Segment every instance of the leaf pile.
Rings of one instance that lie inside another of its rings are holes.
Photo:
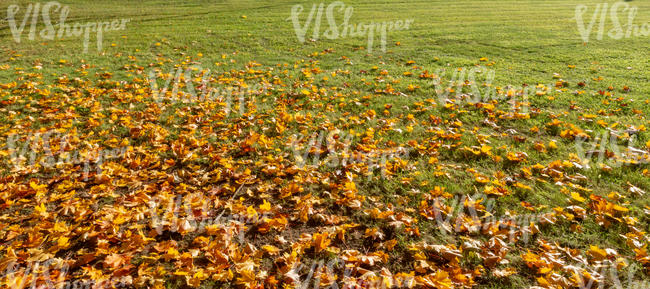
[[[546,288],[574,288],[591,279],[600,285],[612,284],[597,268],[608,267],[622,272],[632,267],[650,269],[647,229],[649,208],[641,196],[643,189],[631,184],[602,184],[601,175],[614,179],[622,175],[635,175],[638,180],[650,177],[641,163],[608,153],[609,164],[587,166],[575,153],[574,144],[579,137],[591,143],[599,129],[611,131],[622,143],[633,134],[645,135],[645,114],[634,108],[622,90],[593,88],[559,81],[553,86],[538,85],[529,102],[524,102],[505,86],[494,89],[499,98],[473,103],[466,100],[471,83],[459,83],[461,90],[441,103],[431,87],[430,80],[444,78],[408,60],[398,72],[374,66],[355,71],[345,58],[340,59],[343,69],[325,70],[316,59],[327,56],[328,50],[292,64],[265,65],[254,62],[220,72],[195,71],[194,87],[237,92],[251,87],[264,88],[247,92],[243,102],[225,95],[199,100],[184,92],[157,102],[146,75],[153,68],[163,82],[175,76],[165,72],[172,66],[187,69],[201,60],[189,56],[178,61],[160,56],[158,63],[140,65],[136,59],[123,60],[119,72],[109,72],[84,63],[58,62],[51,67],[67,67],[75,71],[48,81],[39,68],[2,67],[15,72],[15,80],[0,84],[0,139],[4,143],[17,134],[19,148],[31,135],[54,131],[60,137],[48,140],[56,165],[42,166],[44,144],[30,145],[37,157],[35,164],[15,159],[15,150],[4,146],[0,204],[0,270],[6,271],[11,264],[19,264],[15,272],[0,279],[2,286],[46,284],[46,275],[27,270],[30,264],[51,260],[49,279],[109,281],[110,285],[143,288],[226,286],[249,288],[293,288],[310,281],[326,287],[334,284],[373,287],[469,288],[493,282],[504,284],[521,281]],[[126,146],[125,154],[99,162],[100,170],[85,171],[83,162],[72,159]],[[571,100],[576,95],[599,98],[610,110],[592,111]],[[324,266],[322,261],[338,261],[336,266]],[[200,81],[209,72],[208,84]],[[644,145],[637,150],[648,153]]]

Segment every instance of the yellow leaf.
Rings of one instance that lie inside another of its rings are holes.
[[[600,261],[606,258],[607,256],[607,252],[604,250],[599,248],[599,247],[591,245],[588,254],[598,261]]]
[[[263,199],[263,204],[260,205],[259,208],[261,211],[270,211],[271,209],[271,205],[268,201],[264,200]]]
[[[40,203],[42,204],[36,206],[34,210],[39,215],[47,215],[47,208],[46,208],[44,203]]]
[[[316,233],[313,235],[313,239],[312,244],[317,252],[319,252],[323,250],[328,247],[331,242],[331,241],[328,237],[328,233],[326,232],[324,233]]]
[[[65,237],[59,237],[61,238],[57,239],[57,246],[60,248],[65,248],[69,247],[69,238]]]
[[[271,255],[277,255],[279,253],[280,249],[274,246],[270,245],[265,245],[261,247],[263,248],[262,249]]]
[[[583,202],[585,202],[585,198],[581,197],[579,193],[575,192],[571,192],[571,195],[572,199],[582,203]]]

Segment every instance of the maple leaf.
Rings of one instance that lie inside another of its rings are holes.
[[[422,278],[422,282],[424,286],[431,288],[446,289],[450,289],[453,287],[452,282],[449,278],[449,275],[446,271],[439,270],[434,273],[427,275]]]
[[[329,233],[325,232],[323,233],[314,233],[313,238],[312,245],[317,253],[325,249],[330,245],[331,241],[329,238]]]
[[[601,261],[607,257],[608,255],[606,251],[606,250],[601,249],[596,246],[591,245],[589,251],[588,250],[589,255],[593,257],[596,261]]]
[[[126,258],[123,256],[119,254],[112,254],[107,256],[104,262],[110,269],[117,269],[127,262]]]

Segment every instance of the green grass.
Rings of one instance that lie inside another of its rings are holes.
[[[154,62],[157,54],[180,57],[181,52],[195,57],[197,53],[204,53],[201,63],[206,67],[220,60],[222,54],[226,54],[242,65],[251,59],[266,65],[292,62],[314,52],[332,48],[336,52],[320,60],[323,69],[340,68],[339,56],[345,55],[351,58],[353,64],[348,68],[367,69],[367,65],[375,65],[383,59],[386,68],[392,68],[408,60],[415,60],[418,65],[434,68],[449,63],[454,67],[471,66],[482,56],[496,62],[495,67],[498,82],[516,85],[524,83],[548,82],[552,72],[561,73],[564,79],[572,82],[589,81],[596,76],[603,76],[605,84],[619,86],[627,84],[640,99],[649,92],[642,80],[648,79],[648,60],[644,58],[647,37],[635,37],[619,40],[605,38],[599,41],[594,33],[584,46],[574,17],[576,4],[584,4],[591,8],[584,17],[590,16],[598,1],[424,1],[395,2],[391,1],[347,1],[347,5],[355,8],[350,23],[415,19],[411,29],[389,32],[388,37],[388,53],[384,54],[376,49],[374,54],[366,56],[363,49],[353,53],[350,48],[367,45],[363,37],[351,37],[333,40],[322,38],[315,42],[298,43],[291,21],[287,20],[295,3],[290,1],[186,1],[179,3],[160,1],[142,1],[122,3],[118,1],[62,1],[71,8],[68,23],[120,19],[131,19],[125,31],[107,32],[104,38],[105,52],[101,56],[92,45],[88,54],[83,56],[79,37],[59,41],[28,41],[25,31],[20,44],[11,41],[7,22],[0,22],[4,39],[2,46],[6,49],[19,51],[18,64],[27,66],[36,58],[47,64],[66,58],[76,64],[81,58],[98,67],[110,67],[124,63],[121,58],[131,54],[143,62]],[[634,23],[641,24],[650,21],[650,4],[642,1],[629,2],[640,9]],[[22,2],[21,17],[27,2],[8,1],[1,7],[4,13],[8,4]],[[302,17],[310,10],[310,2],[305,2]],[[576,69],[567,71],[568,64],[576,65]],[[162,47],[154,47],[155,42],[162,42]],[[398,41],[403,44],[398,47],[392,45]],[[8,61],[8,54],[1,60]],[[434,56],[441,59],[434,63]]]

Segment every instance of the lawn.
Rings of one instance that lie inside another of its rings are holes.
[[[6,1],[0,3],[0,247],[0,284],[8,288],[33,288],[31,284],[104,288],[355,288],[571,288],[648,287],[650,260],[647,252],[650,206],[646,193],[650,188],[650,136],[647,118],[650,89],[649,36],[638,33],[619,37],[608,35],[616,26],[600,1],[419,1],[85,1],[62,1],[49,13],[54,30],[50,40],[42,15],[33,19],[23,15],[38,2]],[[338,25],[342,24],[348,7],[348,24],[376,24],[371,46],[366,33],[327,38],[328,6]],[[650,23],[650,1],[612,2],[607,7],[617,4],[620,23],[629,21],[623,5],[637,8],[633,24]],[[97,31],[74,36],[74,24],[103,23],[111,28],[98,39]],[[323,4],[320,32],[314,33],[315,21],[305,27],[310,10]],[[64,9],[72,32],[59,34],[59,16]],[[381,23],[389,27],[382,44]],[[575,13],[582,7],[587,10],[578,20]],[[584,31],[594,16],[592,32]],[[606,20],[598,37],[601,16]]]

